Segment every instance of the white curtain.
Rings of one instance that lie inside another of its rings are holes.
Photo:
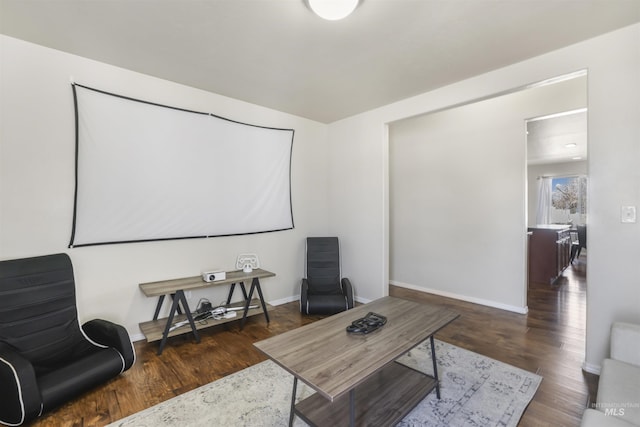
[[[586,213],[587,209],[586,205],[587,201],[586,199],[587,193],[587,176],[585,175],[578,176],[579,193],[578,199],[577,212],[580,216],[580,220],[579,223],[582,224],[586,222]]]
[[[550,211],[552,188],[552,178],[542,177],[538,179],[538,203],[536,213],[536,224],[548,224],[550,221]]]

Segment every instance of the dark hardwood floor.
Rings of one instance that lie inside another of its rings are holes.
[[[523,315],[391,286],[391,295],[447,306],[460,313],[461,317],[442,330],[436,338],[541,375],[543,380],[533,400],[525,412],[519,425],[524,426],[579,426],[584,409],[596,398],[598,376],[584,372],[581,368],[585,354],[586,292],[586,256],[582,254],[553,285],[530,283],[528,294],[528,315]]]
[[[544,379],[521,421],[522,426],[578,426],[583,410],[595,396],[598,378],[581,370],[584,354],[586,286],[585,257],[581,256],[553,286],[531,283],[528,294],[529,314],[523,315],[392,286],[389,295],[448,306],[462,316],[437,334],[436,338],[541,375]],[[270,312],[271,322],[267,327],[262,316],[250,317],[243,331],[239,331],[236,323],[201,330],[201,344],[196,344],[190,335],[171,338],[161,356],[156,355],[157,343],[136,342],[135,346],[137,354],[136,364],[121,376],[40,418],[33,426],[102,426],[247,367],[267,359],[253,346],[255,342],[317,320],[319,316],[301,316],[297,302],[278,306]]]

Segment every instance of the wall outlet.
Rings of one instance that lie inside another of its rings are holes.
[[[622,206],[621,209],[621,222],[624,223],[636,223],[636,206]]]

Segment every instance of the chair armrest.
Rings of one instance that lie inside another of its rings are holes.
[[[9,425],[20,425],[40,416],[42,405],[42,401],[34,370],[30,362],[5,343],[0,342],[0,403],[0,422]]]
[[[346,296],[348,305],[348,309],[350,309],[354,307],[354,299],[353,288],[348,278],[342,278],[341,283],[344,295]]]
[[[307,278],[303,278],[302,281],[301,286],[300,305],[300,309],[301,313],[306,314],[308,314],[307,305],[308,292],[309,286]]]
[[[123,371],[129,369],[135,361],[135,352],[133,345],[127,332],[123,326],[101,319],[94,319],[83,324],[82,329],[88,338],[99,345],[115,348],[123,357],[125,364]]]
[[[611,332],[611,358],[617,360],[635,365],[640,366],[640,325],[620,322],[617,322],[612,325]]]

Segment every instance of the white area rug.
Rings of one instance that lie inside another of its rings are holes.
[[[441,399],[437,400],[435,390],[413,409],[398,425],[403,426],[516,426],[542,380],[540,376],[440,341],[436,341],[436,354],[441,385]],[[265,361],[113,423],[108,427],[208,426],[286,426],[288,422],[293,379],[291,375],[271,361]],[[430,357],[430,347],[427,340],[398,361],[432,375],[432,363]],[[314,392],[311,388],[299,381],[297,397],[301,400]],[[307,426],[297,416],[294,426]]]

